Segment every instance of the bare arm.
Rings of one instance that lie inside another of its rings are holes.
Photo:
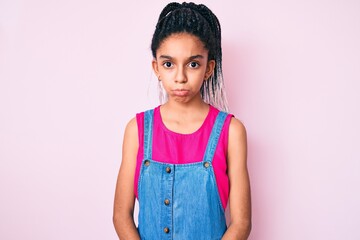
[[[246,129],[240,121],[232,117],[229,129],[228,157],[227,161],[228,163],[228,173],[230,184],[229,202],[230,212],[230,224],[222,239],[225,240],[246,240],[250,234],[251,228],[251,208],[250,185],[247,167],[247,146]]]
[[[134,189],[134,177],[136,165],[136,158],[139,145],[138,142],[138,133],[136,120],[134,117],[128,124],[125,130],[122,152],[122,160],[121,165],[118,176],[116,187],[114,203],[113,216],[113,221],[115,229],[118,235],[119,239],[132,240],[140,240],[138,232],[134,222],[133,216],[135,200]]]

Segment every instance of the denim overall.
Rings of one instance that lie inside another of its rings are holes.
[[[223,112],[219,112],[212,130],[202,162],[191,163],[187,164],[170,164],[156,161],[152,159],[153,110],[147,110],[144,116],[144,157],[141,167],[138,185],[139,215],[138,220],[138,230],[142,240],[178,239],[179,240],[216,240],[221,239],[227,228],[224,210],[219,195],[212,165],[212,161],[227,113]]]

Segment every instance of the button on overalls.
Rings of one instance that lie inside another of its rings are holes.
[[[224,211],[219,195],[213,168],[212,163],[213,158],[224,122],[227,115],[225,112],[219,112],[209,138],[202,162],[191,163],[187,164],[169,164],[152,160],[153,110],[147,110],[144,116],[144,158],[142,162],[138,184],[139,215],[138,220],[138,230],[142,240],[178,239],[179,240],[219,240],[227,229]]]

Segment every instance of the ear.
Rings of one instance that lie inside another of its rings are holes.
[[[213,74],[215,67],[216,63],[215,60],[210,60],[207,62],[207,66],[205,74],[205,80],[206,80]]]
[[[159,78],[159,74],[160,76],[159,71],[158,64],[155,58],[152,60],[152,67],[156,76]]]

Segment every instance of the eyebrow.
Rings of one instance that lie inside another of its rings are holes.
[[[199,59],[203,59],[205,57],[202,55],[195,55],[190,57],[189,56],[189,60]],[[159,58],[168,59],[170,60],[174,58],[168,55],[162,55],[160,56],[159,57]]]

